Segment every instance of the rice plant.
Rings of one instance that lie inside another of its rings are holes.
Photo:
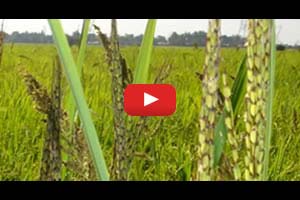
[[[53,83],[52,87],[51,96],[50,96],[45,88],[30,74],[23,68],[21,70],[21,75],[26,83],[28,92],[32,97],[36,104],[36,108],[40,113],[46,114],[47,118],[46,122],[47,124],[47,131],[44,142],[40,173],[40,179],[49,181],[53,180],[56,181],[61,180],[61,168],[62,164],[61,155],[61,149],[60,140],[61,130],[60,121],[62,113],[61,112],[61,73],[61,67],[58,59],[56,59],[53,69]]]
[[[127,136],[125,124],[125,119],[123,103],[123,91],[124,87],[123,82],[123,77],[121,61],[122,57],[120,55],[120,51],[118,42],[118,38],[116,20],[112,20],[110,45],[111,51],[111,60],[110,64],[112,76],[112,91],[113,97],[112,95],[114,114],[114,121],[115,137],[114,158],[112,170],[113,177],[114,177],[118,180],[126,180],[126,138]]]
[[[218,104],[218,79],[219,75],[218,64],[220,45],[219,37],[220,27],[217,20],[210,20],[209,29],[207,34],[206,53],[204,72],[202,76],[202,107],[200,117],[200,128],[198,154],[197,180],[212,180],[216,178],[216,173],[214,168],[218,159],[214,159],[217,155],[215,149],[220,149],[224,144],[224,136],[220,136],[219,132],[226,133],[227,139],[230,146],[231,156],[229,156],[229,165],[233,173],[234,180],[241,180],[241,170],[239,160],[239,152],[240,146],[238,145],[241,135],[236,134],[234,111],[231,100],[231,91],[228,85],[225,77],[223,77],[223,93],[224,97],[225,113],[220,116],[218,124],[216,123]],[[245,180],[263,180],[264,158],[264,154],[268,155],[268,150],[266,150],[266,136],[270,137],[270,130],[266,129],[267,120],[266,116],[267,108],[267,103],[272,102],[272,96],[267,94],[270,93],[270,73],[273,69],[270,67],[271,63],[271,48],[275,45],[271,43],[272,37],[272,21],[268,20],[255,20],[249,19],[248,26],[249,33],[247,43],[247,70],[246,103],[245,126],[246,130],[245,141],[246,152],[245,159],[245,169],[244,176]],[[242,74],[238,73],[237,80],[241,79]],[[217,135],[213,134],[217,129]],[[227,130],[223,129],[225,125]],[[269,120],[273,120],[268,116]],[[241,97],[242,92],[239,92]]]
[[[134,123],[133,118],[127,117],[130,124],[126,125],[123,104],[123,92],[127,85],[131,83],[147,83],[150,61],[152,50],[155,26],[155,20],[149,20],[137,62],[137,65],[135,69],[135,76],[133,80],[131,69],[128,66],[125,59],[122,57],[119,46],[118,40],[116,20],[112,20],[111,27],[111,37],[109,40],[106,35],[101,32],[100,28],[95,25],[93,26],[97,32],[100,41],[101,41],[106,52],[106,56],[107,62],[110,67],[111,75],[112,79],[111,83],[112,91],[112,96],[114,115],[115,138],[113,162],[111,172],[112,170],[112,177],[117,180],[127,180],[128,173],[128,169],[132,162],[136,144],[145,126],[146,121],[146,117],[141,117],[136,126],[133,125],[134,130],[127,127]],[[130,131],[133,132],[131,136],[127,133]]]
[[[67,77],[71,87],[73,96],[75,100],[77,109],[78,109],[79,115],[83,124],[84,131],[93,160],[96,170],[98,176],[102,178],[102,180],[108,180],[109,176],[108,172],[104,158],[97,136],[96,130],[91,118],[87,104],[84,98],[83,91],[78,74],[76,70],[76,65],[73,59],[70,48],[67,43],[67,39],[63,32],[62,27],[59,20],[49,20],[49,23],[52,29],[54,39],[57,45],[58,51],[67,75]]]
[[[112,178],[118,180],[127,180],[126,151],[126,147],[127,135],[126,130],[124,110],[123,103],[123,91],[126,85],[125,81],[127,77],[128,71],[126,64],[121,55],[119,46],[118,41],[117,26],[115,18],[111,24],[111,38],[109,39],[103,34],[97,26],[94,26],[98,32],[99,37],[106,51],[107,62],[110,68],[112,80],[111,88],[112,92],[112,96],[114,115],[114,126],[115,136],[114,153],[112,167],[111,171],[112,173]]]
[[[220,20],[215,20],[211,20],[209,24],[209,29],[207,34],[206,53],[205,61],[204,66],[204,77],[202,81],[202,107],[200,117],[200,122],[199,145],[198,154],[199,158],[197,172],[197,180],[212,180],[214,175],[213,167],[214,133],[215,124],[216,122],[218,94],[218,81],[219,75],[218,68],[220,56]]]
[[[228,85],[227,78],[227,74],[223,74],[222,78],[223,86],[224,84],[223,89],[225,113],[225,121],[226,127],[228,131],[227,135],[227,139],[230,146],[230,161],[231,169],[233,173],[234,180],[241,180],[241,172],[240,161],[240,157],[239,153],[241,148],[240,141],[241,136],[240,134],[238,135],[236,131],[236,127],[234,121],[234,117],[232,105],[231,100],[231,90],[229,86]]]
[[[271,22],[268,20],[255,20],[253,19],[248,21],[248,27],[249,31],[247,48],[248,58],[247,77],[246,110],[245,118],[246,126],[246,139],[245,139],[247,151],[245,158],[245,163],[246,167],[245,176],[245,180],[258,180],[262,179],[263,161],[264,159],[265,147],[266,125],[267,97],[269,86],[269,70],[271,50]]]
[[[86,19],[88,20],[84,20],[84,22],[82,28],[81,36],[79,45],[79,52],[77,56],[77,65],[79,77],[82,78],[83,65],[85,57],[86,50],[87,44],[88,35],[88,31],[90,24],[90,20]],[[74,131],[74,123],[76,123],[75,115],[76,113],[75,100],[73,99],[71,91],[69,91],[68,95],[67,93],[68,103],[67,102],[68,109],[67,107],[69,114],[71,120],[72,120],[70,125],[71,127],[70,126],[71,135]]]
[[[5,44],[0,76],[0,123],[0,166],[0,180],[202,180],[299,180],[299,171],[298,150],[300,142],[299,131],[299,94],[300,76],[298,68],[300,65],[299,52],[292,50],[276,52],[274,20],[260,19],[248,19],[247,47],[238,49],[221,48],[221,19],[210,20],[205,49],[188,47],[153,47],[153,41],[157,20],[148,19],[141,47],[123,47],[119,45],[117,20],[113,19],[111,25],[111,33],[109,37],[102,33],[99,27],[94,26],[102,46],[87,45],[87,34],[90,21],[84,20],[80,44],[76,47],[70,48],[59,20],[49,20],[56,48],[51,45],[43,45]],[[157,117],[130,117],[125,114],[123,108],[123,90],[131,83],[169,83],[175,86],[177,91],[177,112],[172,116],[163,118]],[[53,64],[53,55],[60,54]],[[20,71],[20,76],[15,76],[15,71]],[[111,163],[111,168],[107,167],[106,163]]]

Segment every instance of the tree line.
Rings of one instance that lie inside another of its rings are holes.
[[[179,34],[174,32],[168,37],[163,36],[159,36],[155,37],[154,41],[154,45],[159,46],[188,46],[201,47],[205,46],[206,40],[206,32],[202,31],[195,31],[197,32]],[[20,32],[16,31],[10,34],[5,33],[5,42],[14,43],[53,43],[52,36],[46,34],[42,31],[38,33],[34,32]],[[241,47],[245,44],[246,38],[242,37],[238,35],[229,36],[223,35],[221,38],[221,47]],[[140,45],[143,39],[143,35],[126,34],[119,36],[119,41],[122,46],[136,45]],[[79,31],[75,31],[72,35],[67,35],[68,40],[71,45],[78,44],[80,39],[80,35]],[[88,40],[89,44],[99,44],[99,40],[95,34],[88,34]],[[299,46],[293,46],[283,45],[286,48],[297,47]]]

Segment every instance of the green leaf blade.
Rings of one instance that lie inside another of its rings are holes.
[[[156,25],[156,20],[154,19],[149,19],[147,25],[146,29],[141,46],[141,47],[137,61],[136,69],[135,70],[133,83],[136,84],[141,84],[146,83],[148,82],[148,78],[150,63],[151,56],[153,48],[154,37]]]
[[[234,116],[234,119],[237,115],[239,111],[244,100],[244,98],[246,91],[246,81],[247,81],[246,77],[247,73],[246,64],[247,56],[245,55],[242,60],[239,66],[237,75],[235,79],[234,83],[232,87],[232,95],[231,99]],[[227,129],[225,123],[225,112],[223,112],[218,121],[216,125],[215,132],[215,136],[214,141],[215,145],[214,154],[214,166],[216,167],[219,163],[221,156],[223,152],[227,137]]]
[[[85,19],[82,28],[81,37],[79,47],[79,53],[77,59],[77,64],[78,72],[81,79],[82,72],[82,69],[85,57],[85,55],[87,48],[88,38],[88,34],[91,22],[91,20],[89,19]]]
[[[79,51],[77,59],[77,65],[78,73],[81,80],[82,74],[82,69],[84,61],[86,51],[87,47],[88,37],[88,33],[90,25],[91,20],[89,19],[85,19],[83,23],[82,29],[80,42],[79,45]],[[70,122],[71,127],[70,129],[72,133],[74,125],[75,118],[76,108],[74,99],[70,90],[67,96],[67,108],[68,112],[71,122]]]
[[[266,128],[265,149],[264,161],[263,174],[263,180],[268,180],[269,176],[268,174],[269,164],[269,158],[271,142],[272,132],[272,113],[273,101],[275,89],[275,80],[276,60],[276,41],[275,24],[275,20],[271,20],[272,33],[271,40],[271,61],[269,67],[269,78],[270,82],[268,94],[267,105],[267,124]]]
[[[72,55],[71,50],[68,44],[67,40],[60,22],[60,20],[54,19],[49,19],[48,21],[52,31],[54,40],[58,50],[60,58],[63,64],[68,81],[71,87],[72,93],[75,100],[76,105],[79,112],[79,115],[83,125],[84,131],[92,158],[94,162],[97,174],[102,180],[109,180],[109,176],[105,161],[98,138],[96,130],[90,114],[88,106],[85,100],[82,86],[80,80],[75,62]]]

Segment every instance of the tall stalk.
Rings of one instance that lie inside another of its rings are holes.
[[[200,126],[198,154],[197,179],[206,181],[208,180],[212,180],[214,175],[213,168],[214,141],[214,132],[216,121],[217,114],[218,96],[218,88],[219,70],[220,48],[220,19],[214,19],[209,21],[209,27],[207,35],[206,52],[204,67],[204,77],[202,81],[202,106],[200,116]]]
[[[114,156],[112,170],[112,174],[115,179],[120,180],[127,180],[126,154],[126,142],[127,138],[126,134],[125,117],[124,113],[123,96],[123,77],[121,61],[122,58],[120,54],[120,50],[118,40],[117,28],[116,19],[112,19],[111,28],[111,63],[112,87],[112,95],[114,118],[115,143],[114,150]]]
[[[245,180],[262,180],[263,165],[265,154],[266,127],[267,123],[266,113],[267,109],[267,96],[269,85],[269,79],[271,40],[270,42],[271,25],[270,21],[265,19],[250,19],[248,22],[249,33],[247,42],[248,42],[247,52],[248,56],[247,77],[246,107],[245,119],[246,123],[246,135],[245,139],[246,145],[246,149],[245,163],[246,167],[245,172]]]
[[[240,157],[239,156],[239,144],[240,134],[236,134],[236,129],[234,121],[234,112],[232,107],[231,98],[232,94],[231,93],[230,87],[228,86],[226,74],[223,74],[222,78],[223,86],[224,103],[225,117],[225,124],[227,129],[227,133],[228,141],[230,147],[230,151],[231,151],[229,156],[230,164],[231,169],[232,167],[233,176],[235,180],[241,180],[241,170],[239,164]]]
[[[275,24],[275,20],[271,20],[269,21],[271,29],[270,33],[271,43],[270,50],[270,54],[269,73],[269,86],[268,90],[267,107],[267,127],[265,143],[265,152],[264,163],[263,176],[263,180],[268,180],[269,176],[268,177],[269,161],[270,148],[272,133],[272,113],[273,99],[275,90],[274,83],[275,85],[275,80],[276,60],[276,37],[275,28],[276,30]]]
[[[60,121],[62,113],[61,112],[61,103],[62,99],[61,88],[62,70],[58,56],[53,67],[53,71],[52,96],[51,94],[52,103],[49,110],[47,120],[47,133],[45,137],[43,152],[41,172],[41,180],[57,180],[55,181],[61,180],[61,169],[62,165],[61,154],[61,147],[60,143],[61,131]]]
[[[89,148],[96,170],[99,179],[104,180],[109,180],[109,176],[105,161],[96,130],[90,114],[88,106],[84,96],[83,88],[81,84],[76,65],[74,61],[73,57],[61,24],[60,20],[54,19],[50,19],[48,21],[52,31],[54,40],[65,70],[66,75],[72,91],[73,97],[74,97],[81,121],[83,125],[85,135]]]
[[[78,54],[76,64],[77,62],[77,68],[80,80],[81,78],[82,80],[82,71],[85,55],[87,47],[88,37],[88,32],[90,24],[91,19],[85,19],[83,22],[82,30],[81,32],[81,36],[79,44],[79,52]],[[67,96],[68,99],[67,108],[69,114],[70,122],[70,130],[72,134],[74,131],[75,116],[76,110],[75,102],[71,91],[70,91]]]

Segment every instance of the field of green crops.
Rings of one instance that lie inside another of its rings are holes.
[[[155,47],[150,68],[150,80],[154,81],[161,67],[168,65],[172,66],[167,78],[164,82],[172,84],[177,89],[177,109],[175,115],[168,117],[151,117],[147,123],[147,127],[139,139],[137,152],[129,171],[129,180],[190,180],[191,175],[195,168],[195,154],[199,129],[198,124],[201,102],[201,82],[196,73],[202,71],[204,60],[204,48]],[[52,78],[53,61],[56,54],[55,46],[48,45],[39,45],[5,44],[2,64],[0,68],[0,180],[38,180],[41,161],[44,138],[46,130],[45,116],[35,110],[33,101],[27,92],[26,87],[18,73],[19,67],[25,67],[36,79],[50,90]],[[270,180],[300,180],[300,82],[300,51],[277,51],[275,93],[273,105],[273,133],[270,158]],[[110,165],[113,153],[113,112],[111,96],[111,76],[108,65],[106,64],[104,50],[97,46],[89,46],[87,51],[83,69],[83,85],[85,94],[99,137],[106,161]],[[220,64],[222,71],[226,70],[230,75],[235,76],[239,65],[245,53],[245,49],[222,49],[221,55],[222,59]],[[138,55],[139,47],[127,47],[121,49],[128,65],[133,69]],[[63,95],[69,89],[65,77],[63,83]],[[243,112],[241,111],[239,120],[243,121]],[[77,49],[73,49],[75,56]]]

